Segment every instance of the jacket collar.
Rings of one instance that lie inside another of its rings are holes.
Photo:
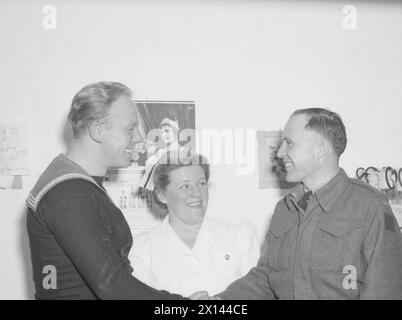
[[[332,207],[335,202],[341,194],[345,187],[345,183],[348,177],[343,169],[339,168],[338,172],[335,177],[331,179],[328,183],[319,189],[313,194],[315,198],[324,212],[328,213]],[[286,204],[290,210],[297,208],[297,203],[304,194],[305,190],[304,184],[300,183],[293,187],[285,197]]]
[[[347,181],[348,177],[345,172],[341,167],[336,176],[325,185],[321,188],[315,192],[316,197],[322,209],[327,213],[329,212],[336,201],[344,190],[345,188],[345,182]]]
[[[208,244],[212,241],[214,241],[210,225],[209,220],[205,215],[200,228],[196,240],[192,249],[187,246],[172,227],[169,222],[169,213],[164,219],[161,224],[162,227],[165,233],[167,233],[170,240],[177,244],[177,248],[183,253],[188,254],[197,254],[201,250],[208,247]]]
[[[100,189],[107,195],[107,193],[82,167],[68,158],[63,153],[54,158],[53,160],[41,175],[34,187],[31,191],[27,199],[27,204],[34,212],[36,211],[40,201],[46,194],[50,190],[61,182],[74,179],[80,179],[88,181],[92,183]]]

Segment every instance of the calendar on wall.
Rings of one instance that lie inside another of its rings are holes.
[[[104,182],[104,186],[110,196],[115,204],[123,213],[130,227],[133,236],[148,230],[160,224],[161,220],[156,217],[152,212],[152,200],[149,193],[145,195],[139,194],[138,189],[138,185],[144,173],[144,167],[133,166],[125,169],[115,169],[108,171],[107,175]]]

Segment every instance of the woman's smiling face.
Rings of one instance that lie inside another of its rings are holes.
[[[159,193],[159,200],[167,205],[171,219],[179,220],[183,223],[188,224],[198,224],[202,222],[208,206],[208,185],[204,171],[201,166],[196,164],[188,166],[184,166],[174,170],[169,173],[169,178],[170,182],[165,189]]]

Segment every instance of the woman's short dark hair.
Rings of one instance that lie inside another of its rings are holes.
[[[185,153],[176,151],[171,151],[162,156],[161,158],[155,166],[153,170],[153,177],[154,189],[152,192],[152,201],[154,206],[156,206],[155,210],[153,210],[155,215],[160,218],[164,218],[168,213],[168,209],[166,205],[158,200],[157,193],[161,191],[165,191],[167,186],[170,184],[170,173],[174,170],[187,166],[198,165],[203,169],[205,176],[206,181],[209,182],[210,172],[210,166],[206,157],[202,155],[193,153],[190,156]]]
[[[291,115],[305,114],[307,118],[307,123],[305,128],[315,131],[323,136],[331,143],[334,150],[338,157],[344,152],[347,143],[347,139],[345,127],[341,118],[338,114],[327,109],[321,108],[308,108],[304,109],[298,109]]]

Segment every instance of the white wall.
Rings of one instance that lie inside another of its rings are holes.
[[[32,157],[32,175],[23,178],[24,190],[0,190],[1,261],[0,299],[19,299],[32,298],[32,281],[25,229],[25,198],[40,173],[55,155],[65,151],[65,141],[68,137],[65,120],[72,97],[83,85],[100,80],[120,81],[131,87],[137,99],[196,100],[196,128],[250,128],[270,130],[282,128],[289,114],[297,107],[324,106],[341,113],[348,131],[349,143],[341,164],[352,175],[356,166],[385,165],[401,166],[402,153],[399,136],[399,126],[402,116],[402,6],[394,2],[378,1],[359,2],[323,1],[96,1],[25,1],[0,1],[0,121],[26,121],[30,126],[30,142]],[[258,175],[236,176],[234,166],[217,165],[212,168],[212,186],[209,213],[215,217],[234,222],[249,219],[257,225],[261,240],[279,194],[277,190],[258,190]],[[44,30],[42,26],[42,7],[47,4],[56,5],[59,22],[56,30]],[[355,4],[359,20],[355,31],[342,29],[343,9],[344,4]]]

